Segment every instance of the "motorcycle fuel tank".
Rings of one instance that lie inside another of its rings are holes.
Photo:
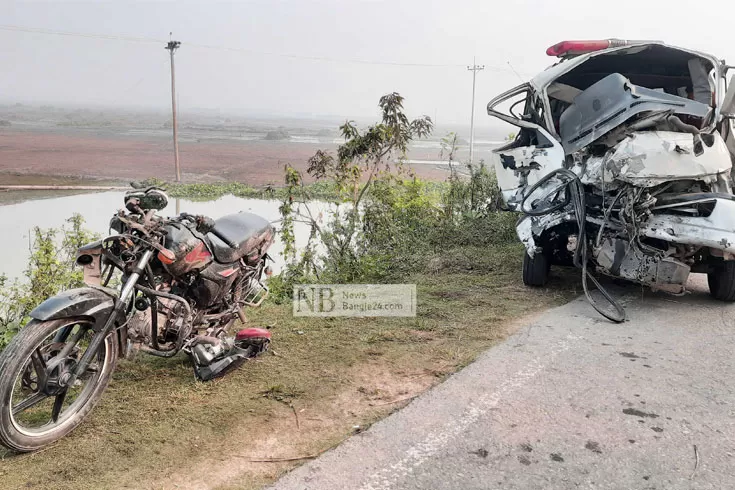
[[[204,241],[196,236],[189,228],[183,225],[178,224],[165,227],[167,234],[164,243],[164,247],[173,254],[169,255],[161,253],[157,256],[167,270],[174,276],[180,276],[189,272],[202,269],[211,263],[213,259],[212,255]]]

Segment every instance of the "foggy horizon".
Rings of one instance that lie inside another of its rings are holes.
[[[533,76],[557,60],[544,54],[547,47],[561,40],[599,38],[655,39],[710,53],[735,63],[735,51],[725,31],[711,28],[706,22],[692,23],[685,2],[621,2],[596,12],[588,11],[590,4],[574,0],[551,4],[528,0],[512,5],[493,6],[489,2],[465,1],[451,3],[431,1],[269,2],[260,0],[236,3],[182,2],[53,3],[49,2],[4,5],[0,39],[5,48],[0,53],[4,69],[0,77],[0,102],[67,107],[86,107],[163,112],[171,109],[169,53],[163,48],[170,32],[183,45],[176,53],[177,100],[181,114],[212,111],[226,116],[371,121],[378,117],[378,97],[395,90],[405,97],[408,117],[428,115],[443,127],[470,125],[472,74],[467,69],[474,57],[486,69],[478,73],[475,118],[476,129],[495,131],[507,127],[488,117],[484,108],[491,98]],[[726,2],[711,2],[720,19],[735,9]],[[125,39],[100,39],[99,35]]]

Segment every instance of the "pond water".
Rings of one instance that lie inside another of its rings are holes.
[[[59,229],[75,213],[80,213],[86,220],[85,228],[104,236],[108,234],[108,227],[110,219],[117,210],[123,208],[123,191],[108,192],[31,200],[15,204],[0,205],[0,221],[3,238],[0,244],[0,272],[11,278],[21,278],[26,267],[34,227]],[[244,211],[258,214],[270,220],[278,230],[280,215],[278,210],[281,201],[239,198],[229,195],[216,200],[200,202],[179,199],[179,211],[194,214],[201,214],[216,218],[229,214]],[[278,235],[268,254],[275,260],[273,267],[276,272],[283,266],[282,254],[283,246]],[[295,223],[296,247],[304,247],[308,238],[309,228],[305,223]],[[176,215],[176,199],[171,198],[168,207],[158,213],[164,216]],[[322,210],[327,206],[322,203],[315,203],[315,209]]]

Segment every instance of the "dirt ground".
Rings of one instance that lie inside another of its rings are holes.
[[[76,490],[118,488],[248,490],[261,488],[310,456],[317,455],[367,427],[474,360],[479,353],[503,340],[523,319],[576,296],[577,272],[569,282],[564,270],[554,270],[550,287],[533,290],[523,287],[519,275],[522,248],[515,244],[488,248],[467,248],[437,257],[430,272],[421,272],[407,281],[416,283],[420,300],[417,318],[315,318],[293,317],[290,304],[267,303],[247,313],[252,326],[272,326],[273,340],[271,352],[212,383],[194,382],[190,362],[183,356],[165,360],[141,355],[133,361],[121,362],[100,404],[74,433],[39,453],[15,455],[0,450],[0,488]]]
[[[50,448],[29,455],[14,455],[0,450],[0,488],[96,489],[101,488],[174,488],[253,489],[261,487],[304,460],[296,458],[318,454],[373,423],[473,360],[476,355],[506,337],[510,321],[567,300],[573,292],[562,287],[532,292],[519,285],[520,249],[515,245],[491,251],[477,249],[471,256],[461,253],[468,264],[445,266],[439,258],[431,272],[417,274],[422,301],[417,319],[294,319],[289,305],[266,304],[249,315],[252,325],[273,325],[273,351],[215,383],[195,383],[188,360],[180,356],[174,359],[139,358],[132,362],[122,362],[101,403],[78,430]],[[108,182],[153,178],[173,179],[171,144],[163,140],[3,130],[0,134],[0,182],[29,183],[77,183],[80,177]],[[281,182],[284,163],[303,169],[318,145],[301,143],[224,141],[181,144],[181,157],[185,181],[200,182],[234,180],[253,185]],[[423,165],[416,172],[426,178],[444,179],[445,172]],[[456,284],[462,284],[467,293],[456,294]],[[282,457],[289,461],[271,462]]]
[[[171,141],[155,138],[84,134],[4,130],[0,132],[0,182],[7,180],[7,175],[68,176],[79,176],[111,180],[140,180],[150,177],[171,181],[175,176]],[[183,181],[190,182],[236,181],[253,185],[280,184],[283,179],[283,168],[286,163],[305,171],[307,160],[319,149],[335,150],[334,145],[269,141],[229,141],[181,142],[179,146]],[[419,176],[430,179],[445,179],[446,172],[428,165],[416,165],[415,170]]]

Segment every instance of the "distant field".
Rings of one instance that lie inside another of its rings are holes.
[[[0,183],[9,180],[8,174],[78,177],[111,180],[129,180],[153,177],[173,181],[174,173],[172,143],[156,136],[123,137],[108,131],[97,135],[92,132],[21,130],[11,128],[0,130]],[[205,140],[201,141],[181,141],[180,146],[180,158],[184,181],[195,182],[238,181],[253,185],[280,184],[283,178],[283,168],[286,162],[302,170],[306,170],[306,161],[318,149],[335,149],[334,143],[317,143],[270,141]],[[430,165],[417,165],[413,167],[419,176],[430,179],[444,179],[447,172]]]

